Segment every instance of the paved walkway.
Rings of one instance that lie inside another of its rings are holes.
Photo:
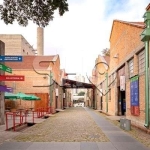
[[[81,121],[83,120],[84,124],[86,124],[89,122],[85,122],[84,118],[82,118],[82,113],[83,115],[86,111],[86,115],[90,116],[92,119],[91,121],[95,120],[94,121],[97,125],[102,131],[104,135],[108,138],[108,141],[100,142],[92,142],[89,140],[91,142],[86,141],[86,143],[84,140],[79,142],[53,142],[55,141],[49,142],[14,142],[16,141],[4,142],[4,143],[0,145],[0,150],[150,150],[133,138],[127,133],[125,132],[121,129],[112,124],[107,120],[103,117],[94,112],[94,110],[87,108],[85,108],[85,111],[79,111],[82,109],[74,109],[74,112],[80,113]],[[63,118],[59,116],[56,118],[56,119]],[[69,118],[68,121],[68,125],[70,125],[69,122]],[[95,128],[95,125],[91,126]],[[69,112],[68,114],[68,119],[69,117]],[[55,120],[55,116],[53,119],[54,120]],[[73,130],[72,133],[73,135]]]

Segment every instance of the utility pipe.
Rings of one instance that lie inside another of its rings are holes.
[[[149,87],[149,65],[150,67],[149,60],[149,49],[150,33],[150,9],[149,4],[146,9],[146,11],[143,17],[144,18],[144,22],[146,25],[144,30],[141,35],[141,42],[142,40],[145,44],[145,122],[144,126],[147,128],[149,128],[150,124],[150,105],[149,107],[150,103],[150,99],[149,101],[150,96],[149,91],[150,90]]]
[[[106,73],[106,113],[108,113],[108,73]]]
[[[149,127],[149,116],[150,118],[149,113],[149,96],[150,98],[149,93],[149,41],[147,41],[149,40],[145,41],[145,125],[143,126],[148,127]]]
[[[52,81],[53,83],[52,78],[53,76],[51,70],[50,71],[50,84],[49,89],[50,87],[49,91],[50,89],[50,107],[52,107],[53,97],[53,88]]]

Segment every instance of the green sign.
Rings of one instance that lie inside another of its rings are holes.
[[[139,77],[137,76],[133,76],[135,77],[132,77],[130,81],[132,82],[137,81]]]
[[[12,69],[11,68],[6,66],[2,64],[0,64],[0,69],[6,72],[11,73],[12,73]]]

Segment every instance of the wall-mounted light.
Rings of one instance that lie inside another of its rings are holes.
[[[118,53],[114,55],[113,58],[118,58],[119,53],[118,55]]]
[[[63,98],[65,98],[65,93],[63,93]]]
[[[48,76],[43,76],[43,79],[46,79],[47,77]]]
[[[60,95],[59,94],[58,92],[58,88],[56,88],[55,91],[56,92],[56,96]]]

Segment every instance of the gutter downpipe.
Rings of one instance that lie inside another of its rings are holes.
[[[52,78],[53,76],[51,70],[50,72],[50,106],[52,109],[53,96],[53,87],[52,82],[53,84]]]
[[[145,41],[145,125],[144,126],[148,128],[149,126],[149,96],[150,98],[149,93],[149,41]]]
[[[150,96],[149,91],[150,90],[149,87],[149,65],[150,67],[149,60],[149,48],[150,32],[150,13],[149,9],[146,9],[146,11],[143,17],[144,18],[144,22],[146,25],[145,29],[144,30],[141,35],[141,41],[143,41],[145,45],[145,122],[144,126],[147,128],[149,128],[150,124],[150,105],[149,107],[150,103],[150,99],[149,101]]]

